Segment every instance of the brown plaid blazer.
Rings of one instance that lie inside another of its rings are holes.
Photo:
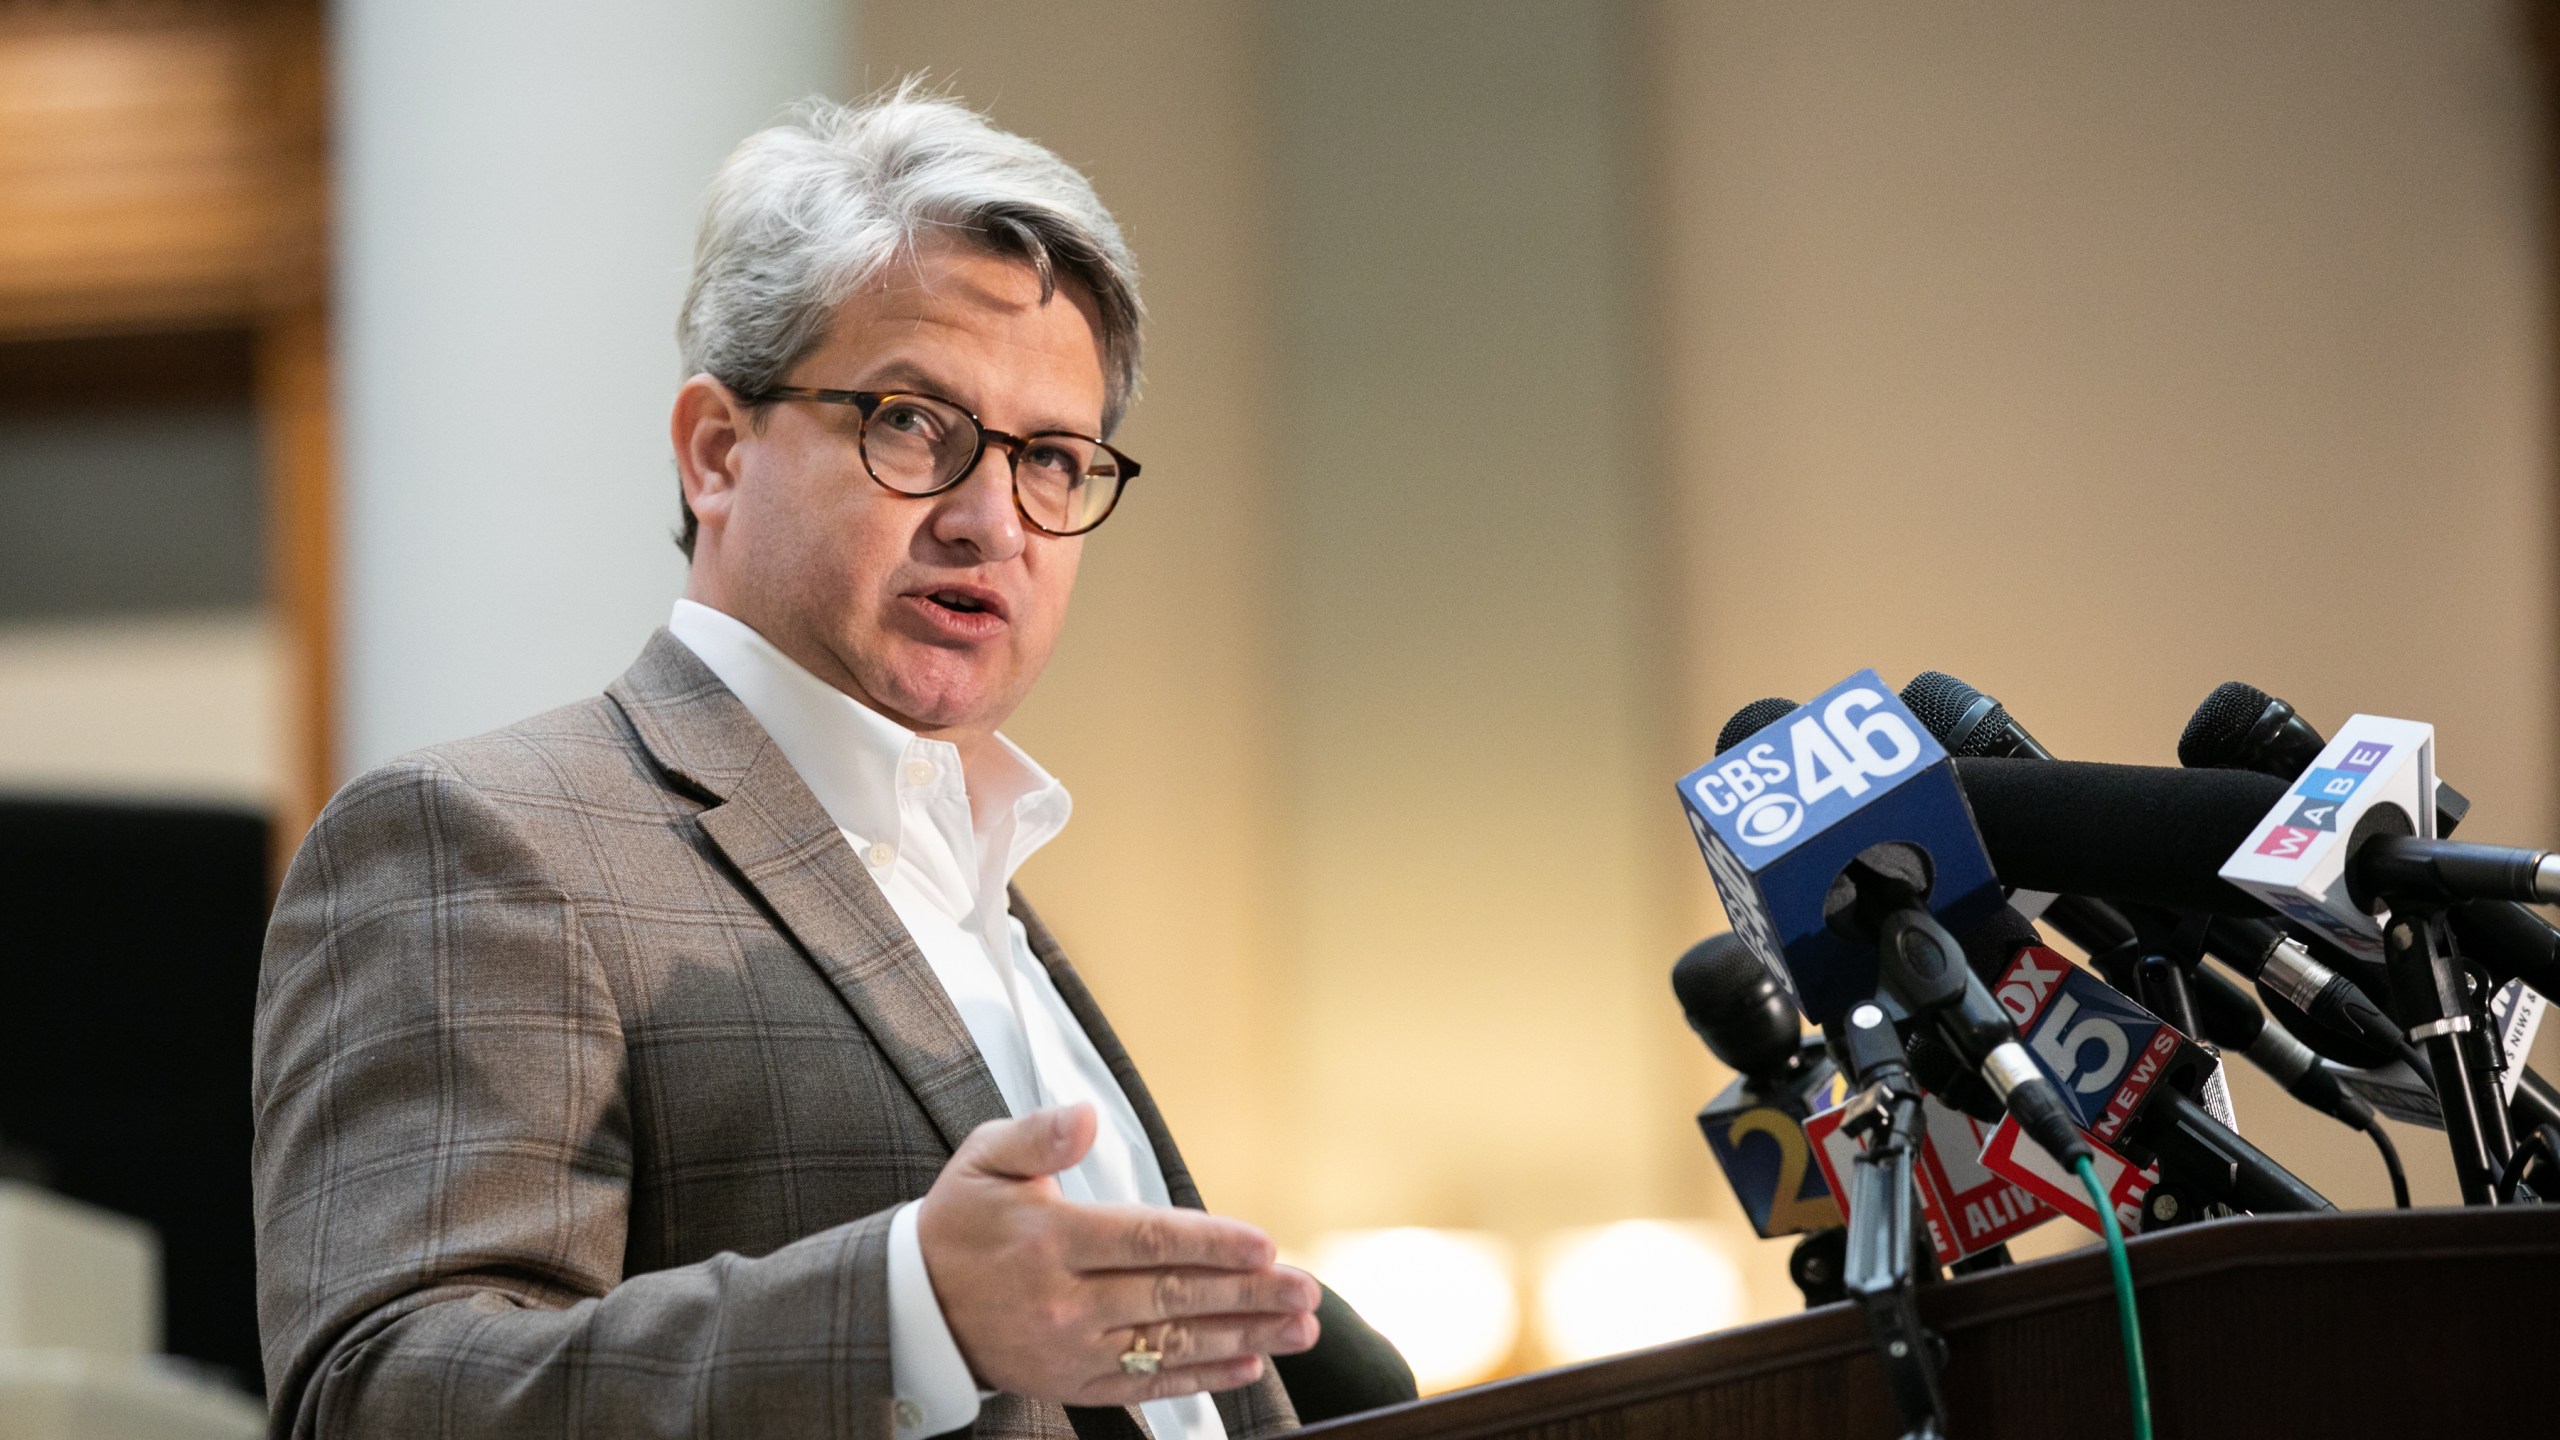
[[[961,1138],[1007,1108],[945,991],[826,813],[744,707],[683,644],[661,630],[607,694],[489,735],[408,755],[353,782],[332,801],[289,868],[266,945],[257,1016],[255,1181],[261,1327],[276,1435],[891,1436],[885,1240],[893,1207],[922,1195]],[[1141,1080],[1075,971],[1017,894],[1031,943],[1145,1123],[1177,1203],[1200,1198]],[[1137,1434],[1131,1411],[1082,1411],[1001,1395],[982,1408],[977,1433],[1030,1438]],[[1230,1435],[1247,1440],[1295,1425],[1286,1395],[1272,1373],[1217,1400]]]

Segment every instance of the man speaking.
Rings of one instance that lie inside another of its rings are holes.
[[[713,182],[678,331],[688,371],[671,415],[690,577],[672,618],[605,694],[488,735],[414,753],[354,781],[329,805],[288,872],[265,951],[255,1077],[259,1284],[268,1378],[278,1434],[603,1434],[1136,1436],[1245,1440],[1295,1423],[1267,1359],[1313,1346],[1320,1290],[1251,1226],[1206,1214],[1150,1096],[1091,996],[1009,879],[1068,819],[1067,791],[997,730],[1037,680],[1060,633],[1085,539],[1129,493],[1140,465],[1107,442],[1138,381],[1140,307],[1133,264],[1111,217],[1075,170],[954,103],[905,92],[865,108],[815,104],[743,143]]]

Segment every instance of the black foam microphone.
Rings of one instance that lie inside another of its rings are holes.
[[[1807,1068],[1800,1012],[1767,969],[1733,933],[1724,931],[1692,946],[1675,964],[1670,981],[1688,1024],[1716,1057],[1740,1075],[1762,1087],[1780,1087]]]
[[[2251,832],[2284,791],[2284,785],[2236,772],[2187,771],[2060,761],[1995,700],[1945,672],[1926,671],[1907,684],[1900,697],[1954,756],[1987,849],[2003,882],[2021,889],[2137,901],[2167,908],[2246,917],[2264,916],[2265,906],[2218,878],[2220,861]],[[2184,832],[2196,826],[2230,841],[2199,868],[2195,859],[2209,849]],[[2201,782],[2173,778],[2192,774],[2229,777]]]
[[[2036,890],[2098,896],[2171,909],[2255,919],[2266,913],[2256,900],[2219,879],[2218,869],[2285,792],[2286,781],[2254,772],[1975,758],[1954,762],[1995,870],[2009,883]],[[2560,1091],[2541,1083],[2521,1083],[2508,1107],[2536,1120],[2560,1119]],[[2535,974],[2519,974],[2515,952],[2483,950],[2473,957],[2497,980],[2523,978],[2539,990]],[[2366,1033],[2395,1042],[2394,1053],[2409,1059],[2406,1038],[2386,1024]]]
[[[2263,919],[2266,906],[2219,877],[2219,869],[2288,791],[2288,781],[2253,771],[2176,769],[2060,761],[1974,758],[1954,762],[1994,867],[2004,881],[2027,889],[2079,894],[2242,919]],[[2426,887],[2446,897],[2493,888],[2517,895],[2560,894],[2560,858],[2545,852],[2377,834],[2359,839],[2349,871],[2350,885]],[[2560,977],[2541,973],[2560,949],[2508,946],[2476,956],[2495,979],[2549,980],[2560,990]],[[2490,923],[2527,934],[2543,922],[2527,913],[2524,922],[2502,912]],[[2517,906],[2510,899],[2454,905],[2456,915],[2474,905]]]
[[[2111,841],[2134,840],[2125,856],[2139,872],[2119,875],[2105,891],[2079,891],[2209,913],[2255,917],[2265,908],[2218,878],[2221,862],[2246,839],[2300,773],[2271,768],[2325,742],[2282,702],[2269,702],[2286,723],[2247,731],[2242,740],[2272,732],[2280,742],[2237,752],[2281,758],[2244,769],[2199,764],[2219,751],[2213,741],[2229,731],[2201,723],[2219,711],[2211,698],[2180,743],[2187,770],[2129,766],[2080,766],[2079,776],[2011,773],[2002,785],[2067,786],[2084,805],[2102,807]],[[2421,892],[2450,904],[2476,895],[2502,900],[2560,901],[2560,857],[2547,852],[2401,837],[2378,837],[2363,850],[2359,873],[2379,887]],[[1931,670],[1915,678],[1901,693],[1905,702],[1959,760],[2033,760],[2062,765],[1997,702],[1952,676]],[[2083,843],[2094,833],[2083,817],[2032,804],[2002,808],[2007,834],[1995,837],[1973,777],[1978,767],[1959,766],[2003,881],[2030,889],[2055,890],[2005,860]],[[2205,850],[2200,842],[2176,844],[2166,827],[2198,827],[2220,850],[2200,870],[2189,862]],[[2277,782],[2182,784],[2167,777],[2186,773],[2260,777]],[[2168,850],[2139,843],[2139,836],[2171,838]],[[2235,683],[2215,692],[2216,699],[2244,689]],[[2165,854],[2175,856],[2166,867],[2146,863]]]
[[[2026,889],[2138,902],[2170,909],[2254,919],[2267,914],[2265,905],[2220,878],[2218,869],[2286,792],[2286,782],[2251,772],[2190,770],[2066,761],[1975,757],[1956,760],[1956,767],[1994,867],[2004,882]]]
[[[1735,712],[1719,731],[1714,752],[1720,755],[1731,750],[1742,741],[1796,710],[1799,703],[1780,697],[1768,697],[1751,702]]]

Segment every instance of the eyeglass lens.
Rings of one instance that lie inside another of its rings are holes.
[[[887,487],[914,495],[932,492],[958,479],[979,449],[979,427],[964,411],[929,397],[900,395],[884,398],[863,429],[864,459],[872,474]],[[1117,457],[1094,441],[1062,433],[1029,436],[1013,459],[1014,484],[1022,506],[1034,521],[1050,530],[1069,534],[1087,528],[1109,512],[1122,480]]]

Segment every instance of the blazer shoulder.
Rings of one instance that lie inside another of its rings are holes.
[[[280,902],[308,887],[384,882],[384,867],[420,876],[438,870],[433,858],[462,863],[475,874],[492,866],[573,894],[593,889],[612,868],[605,852],[658,847],[683,834],[706,802],[658,768],[611,700],[599,695],[479,736],[410,751],[357,776],[338,791],[304,837],[288,870]]]
[[[626,789],[663,791],[667,786],[621,710],[609,697],[597,695],[473,737],[428,746],[400,755],[351,780],[332,802],[332,808],[374,790],[450,784],[478,792],[494,803],[603,801]]]

